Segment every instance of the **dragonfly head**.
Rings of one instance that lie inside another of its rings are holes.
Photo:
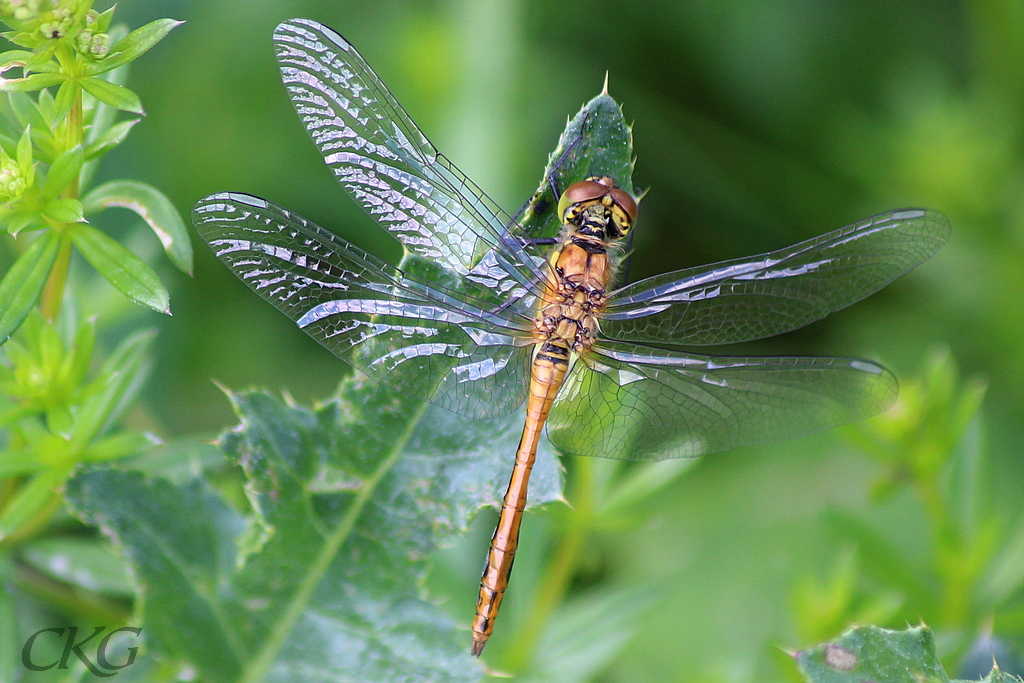
[[[635,199],[626,191],[618,187],[612,178],[605,176],[592,178],[572,184],[563,194],[559,203],[559,215],[564,223],[582,227],[582,223],[603,223],[604,239],[620,239],[627,235],[638,215],[638,207]]]

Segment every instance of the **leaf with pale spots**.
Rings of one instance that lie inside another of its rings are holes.
[[[851,629],[835,640],[797,653],[795,657],[798,666],[808,683],[864,683],[870,681],[890,683],[967,683],[950,679],[945,672],[936,653],[935,639],[930,629],[923,626],[896,632],[874,626],[862,626]],[[1021,683],[1021,679],[1003,672],[996,666],[981,683]]]

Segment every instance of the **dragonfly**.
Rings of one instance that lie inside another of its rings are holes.
[[[794,330],[860,300],[929,259],[947,241],[951,226],[941,213],[925,209],[894,210],[774,252],[671,272],[616,287],[615,279],[639,213],[638,200],[614,178],[599,174],[568,186],[556,207],[562,227],[557,239],[538,239],[493,201],[430,142],[355,48],[336,31],[308,19],[291,19],[278,25],[273,39],[285,87],[304,126],[344,190],[426,267],[396,267],[268,200],[241,193],[216,193],[197,202],[192,223],[217,256],[249,287],[296,322],[301,329],[370,378],[470,418],[491,419],[526,405],[523,433],[484,568],[472,628],[472,655],[480,655],[491,634],[512,570],[533,462],[543,430],[561,453],[641,461],[698,456],[748,444],[796,438],[875,415],[893,405],[898,391],[895,375],[878,363],[858,358],[707,355],[692,348],[750,341]]]

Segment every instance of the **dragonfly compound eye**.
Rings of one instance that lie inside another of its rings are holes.
[[[631,228],[637,217],[638,213],[638,206],[635,199],[627,192],[617,187],[609,190],[607,197],[611,200],[612,218],[613,222],[618,231],[620,237],[626,235]]]
[[[572,222],[581,207],[594,203],[599,202],[608,208],[612,223],[613,237],[621,237],[627,233],[636,219],[639,208],[634,198],[627,192],[618,187],[612,178],[604,176],[591,178],[571,185],[562,195],[559,205],[559,215],[564,223]]]
[[[609,187],[594,178],[572,184],[563,194],[559,203],[559,217],[564,222],[568,222],[571,217],[566,213],[574,210],[583,203],[599,200],[608,192]]]

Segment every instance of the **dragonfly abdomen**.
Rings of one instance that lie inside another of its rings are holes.
[[[526,423],[516,455],[516,460],[484,567],[473,626],[473,638],[472,655],[479,656],[491,634],[511,573],[518,544],[520,527],[527,500],[529,477],[533,467],[540,435],[555,397],[569,368],[570,351],[565,345],[549,343],[540,344],[533,361]]]

